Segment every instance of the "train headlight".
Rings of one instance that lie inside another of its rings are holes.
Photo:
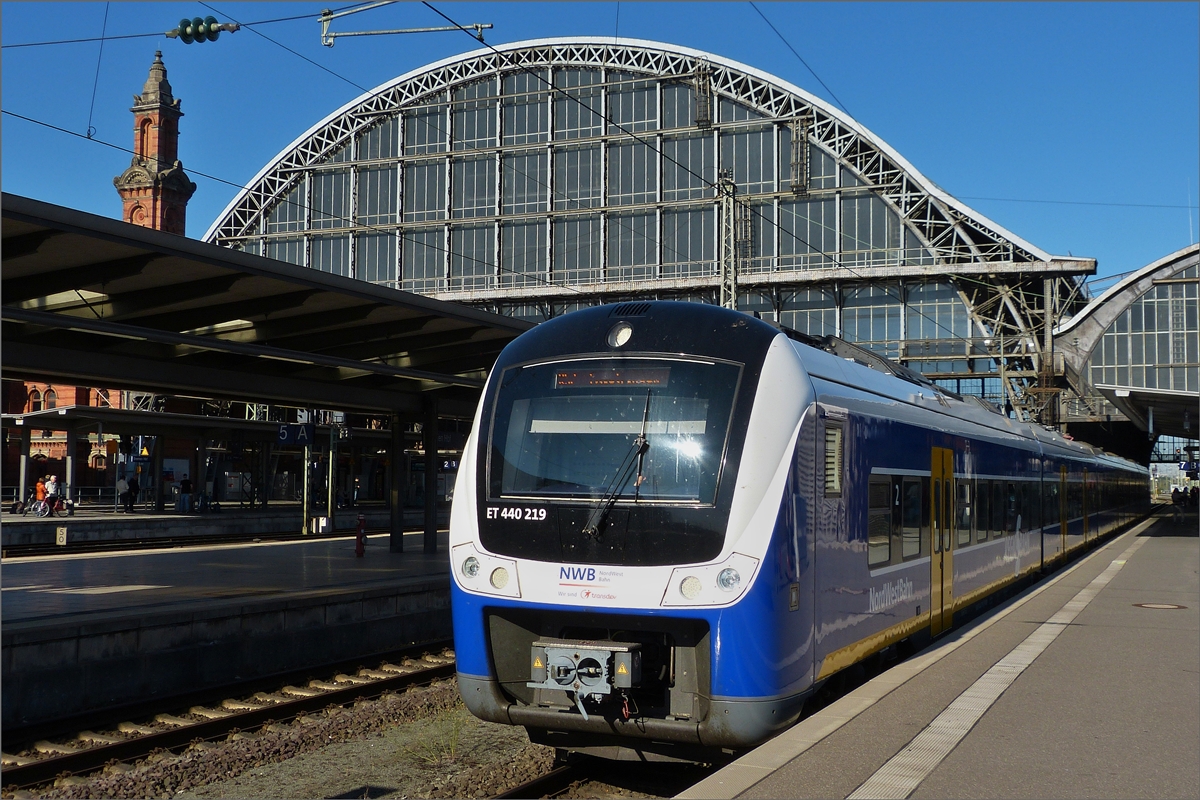
[[[610,331],[607,338],[609,346],[616,348],[622,347],[630,340],[633,330],[632,326],[628,322],[622,321],[616,324]]]
[[[502,590],[508,585],[509,579],[509,573],[507,569],[503,567],[499,567],[492,571],[489,579],[492,586],[498,590]]]
[[[733,591],[740,585],[741,577],[738,571],[731,567],[722,570],[718,575],[717,580],[717,585],[725,592]]]
[[[451,568],[452,576],[457,585],[467,591],[479,594],[521,598],[520,573],[515,560],[498,557],[480,550],[472,543],[465,543],[453,547],[451,551],[451,564],[458,566]]]
[[[665,607],[727,606],[740,600],[754,583],[759,567],[759,559],[735,551],[717,563],[681,566],[673,569],[659,604]]]

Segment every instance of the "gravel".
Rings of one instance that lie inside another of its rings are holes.
[[[197,742],[180,754],[161,752],[135,764],[111,765],[93,776],[61,778],[53,785],[33,792],[4,790],[3,798],[417,798],[488,797],[537,777],[552,768],[554,750],[529,743],[522,729],[477,721],[462,705],[455,681],[449,680],[357,703],[352,707],[334,707],[298,718],[290,724],[271,724],[254,733],[234,733],[221,742]]]

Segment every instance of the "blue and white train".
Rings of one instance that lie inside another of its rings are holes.
[[[639,302],[588,308],[545,322],[512,342],[501,354],[484,391],[458,472],[450,529],[453,619],[459,685],[467,707],[481,719],[526,727],[533,742],[616,757],[670,758],[753,747],[796,720],[806,699],[829,677],[897,643],[943,632],[966,610],[1014,581],[1136,518],[1149,506],[1147,470],[943,391],[918,375],[837,339],[812,339],[727,309],[685,302]]]

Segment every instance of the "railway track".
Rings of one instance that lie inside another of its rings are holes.
[[[591,771],[580,764],[569,764],[556,767],[549,772],[495,796],[493,800],[499,800],[555,797],[573,785],[590,778]]]
[[[718,766],[663,762],[614,762],[587,756],[569,756],[566,764],[560,764],[544,774],[495,796],[496,800],[504,798],[547,798],[570,797],[578,798],[628,796],[672,797],[711,774]]]
[[[335,705],[344,705],[455,675],[454,651],[444,650],[436,654],[428,653],[396,659],[399,663],[385,662],[376,669],[359,669],[353,674],[342,672],[327,680],[311,680],[304,686],[287,685],[274,692],[257,692],[247,697],[233,698],[205,706],[192,706],[178,714],[159,713],[142,722],[122,722],[105,731],[82,731],[72,737],[56,737],[33,742],[15,754],[0,754],[0,781],[6,790],[45,784],[65,774],[76,776],[146,757],[157,751],[172,751],[259,728],[271,723],[283,723],[307,713]]]

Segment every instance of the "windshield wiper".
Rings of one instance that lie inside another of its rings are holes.
[[[632,470],[636,463],[637,471],[634,500],[636,502],[644,476],[643,472],[644,456],[650,446],[647,438],[648,416],[652,390],[648,390],[640,433],[633,442],[629,451],[618,468],[605,494],[601,496],[597,506],[590,515],[583,532],[587,537],[598,539],[608,516],[631,476]]]

